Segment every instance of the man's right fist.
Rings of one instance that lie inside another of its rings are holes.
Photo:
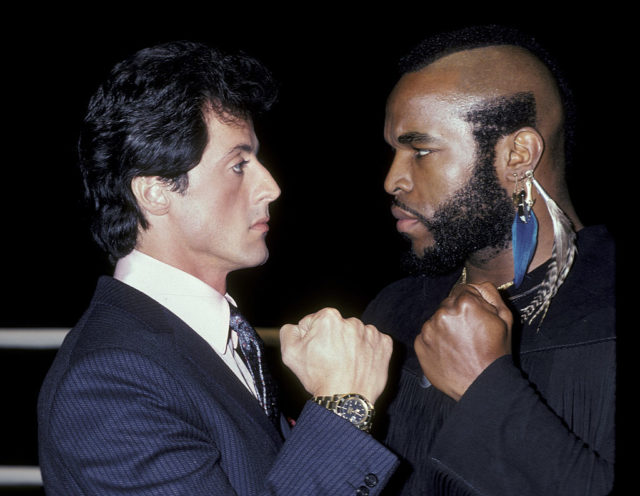
[[[384,389],[388,376],[388,368],[393,346],[391,338],[381,333],[373,325],[366,325],[357,318],[344,319],[336,309],[325,308],[301,319],[298,325],[286,324],[280,329],[280,338],[283,363],[289,367],[298,378],[306,390],[314,396],[325,396],[344,393],[357,393],[366,397],[371,403],[375,402]]]

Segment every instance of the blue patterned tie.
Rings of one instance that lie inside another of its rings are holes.
[[[274,423],[279,430],[279,410],[277,400],[277,390],[276,385],[271,376],[266,363],[264,343],[255,330],[233,305],[230,305],[230,328],[237,333],[241,350],[253,379],[258,395],[258,399],[266,414]]]

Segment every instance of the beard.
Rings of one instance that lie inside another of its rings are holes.
[[[488,258],[508,247],[511,240],[511,226],[514,214],[513,204],[506,190],[500,185],[495,171],[493,154],[488,154],[478,158],[469,181],[447,200],[439,205],[431,218],[427,218],[396,200],[396,204],[414,215],[431,232],[435,243],[417,255],[412,249],[404,261],[405,266],[411,273],[424,273],[428,275],[447,274],[460,267],[470,255],[481,250],[485,251]]]

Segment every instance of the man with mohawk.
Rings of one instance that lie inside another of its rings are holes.
[[[399,231],[410,240],[416,273],[385,288],[368,307],[363,319],[396,337],[396,360],[401,365],[396,390],[390,399],[387,444],[405,460],[404,471],[399,471],[389,494],[577,495],[609,493],[614,480],[615,358],[614,246],[611,237],[603,226],[584,227],[573,208],[565,181],[566,132],[570,130],[564,84],[554,73],[554,68],[529,40],[522,41],[517,33],[498,27],[482,27],[441,35],[422,43],[403,60],[402,74],[387,102],[384,137],[396,152],[385,182],[385,189],[394,199],[392,209]]]

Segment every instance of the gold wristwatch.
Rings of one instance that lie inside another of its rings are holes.
[[[374,413],[374,407],[364,396],[354,393],[347,394],[338,394],[330,396],[317,396],[313,398],[314,402],[324,407],[350,422],[361,430],[366,432],[370,432]]]

